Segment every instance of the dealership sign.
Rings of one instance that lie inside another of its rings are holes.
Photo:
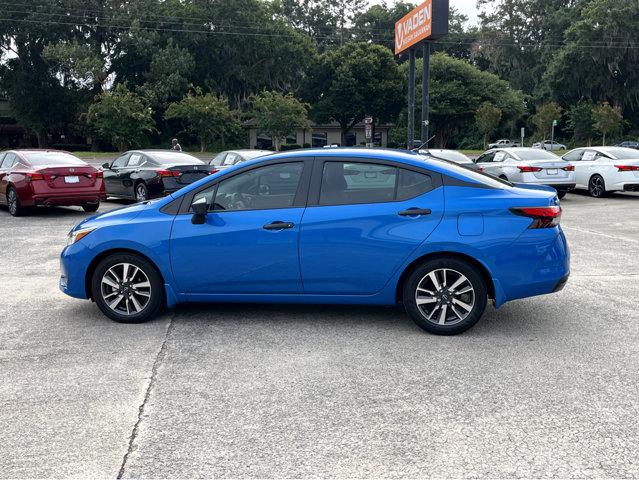
[[[428,39],[435,39],[448,34],[448,0],[427,0],[406,15],[395,24],[395,54],[398,54]]]

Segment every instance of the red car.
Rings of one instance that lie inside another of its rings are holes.
[[[0,153],[0,204],[6,205],[12,216],[21,216],[27,207],[42,206],[81,206],[86,212],[94,212],[98,210],[101,200],[106,199],[103,177],[103,173],[80,159],[66,152],[50,150],[14,150]]]

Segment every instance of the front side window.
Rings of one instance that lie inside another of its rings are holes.
[[[111,168],[123,168],[126,164],[130,154],[126,154],[119,157],[112,163]]]
[[[210,210],[221,211],[254,210],[282,208],[288,208],[293,206],[296,194],[298,189],[303,168],[303,162],[294,162],[260,167],[244,172],[222,181],[218,184],[200,192],[194,196],[193,202],[205,197]]]
[[[490,153],[485,153],[487,154],[482,155],[477,159],[476,163],[488,163],[492,162],[495,155],[494,151]]]
[[[580,161],[583,153],[583,150],[574,150],[564,155],[563,159],[567,161]]]

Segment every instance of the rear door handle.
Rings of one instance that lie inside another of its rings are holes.
[[[289,229],[294,227],[294,223],[291,222],[275,221],[271,223],[263,226],[263,229],[268,230],[280,230]]]
[[[398,215],[403,216],[419,216],[428,215],[432,213],[430,209],[410,208],[399,212],[398,211]]]

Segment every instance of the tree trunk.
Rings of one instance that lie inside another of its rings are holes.
[[[202,153],[206,151],[206,142],[203,137],[200,141],[200,152]]]
[[[606,146],[606,134],[604,131],[603,136],[603,146]]]

